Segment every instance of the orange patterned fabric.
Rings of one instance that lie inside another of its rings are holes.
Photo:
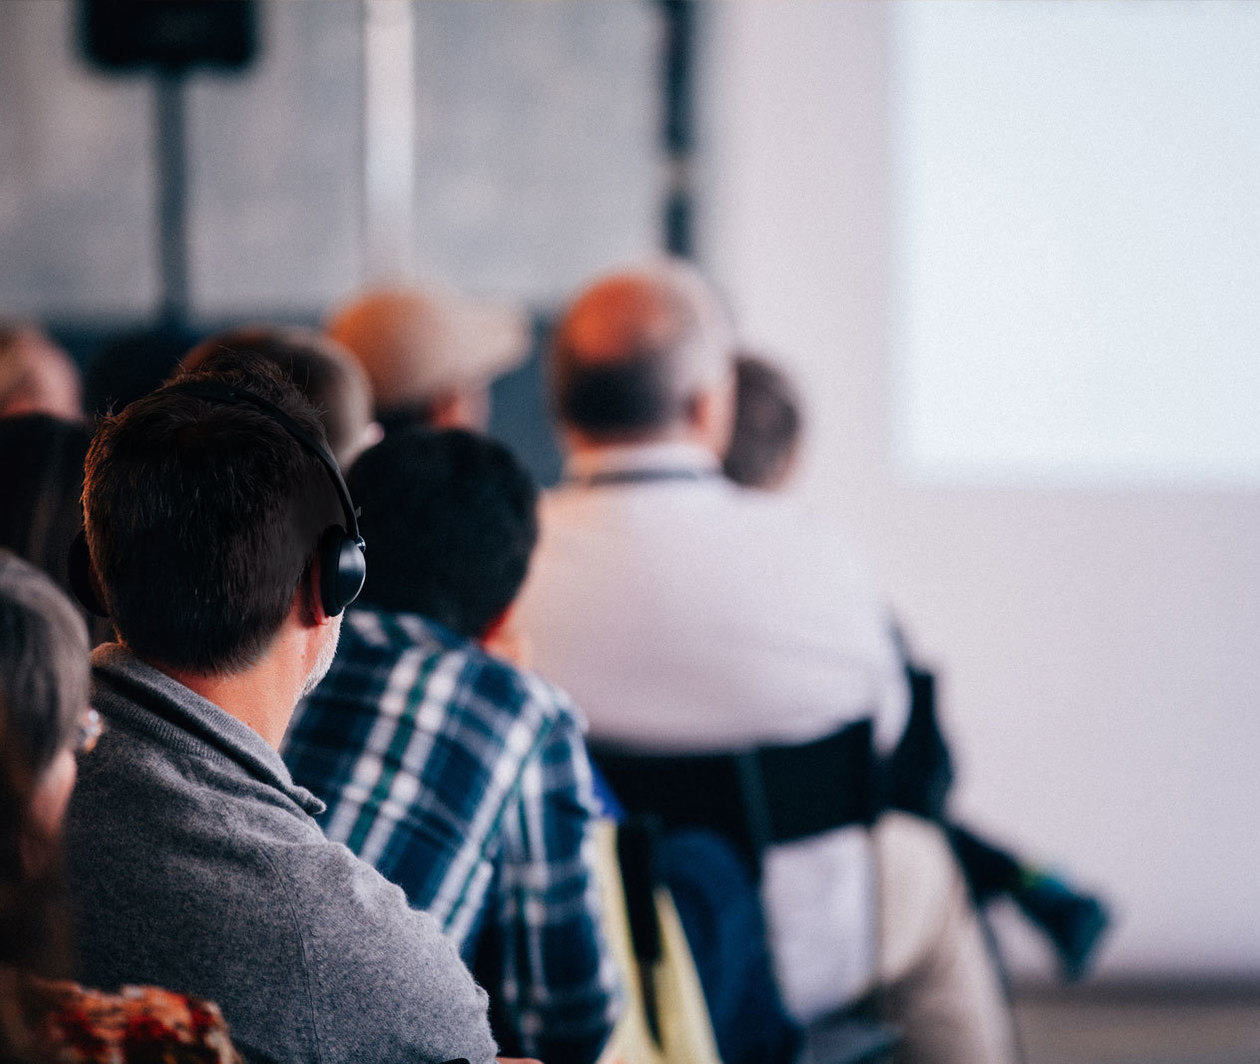
[[[48,1060],[61,1064],[240,1064],[240,1059],[230,1040],[226,1024],[216,1004],[150,987],[126,987],[116,994],[84,989],[72,983],[41,983],[36,986],[48,1009],[34,1024],[37,1044],[45,1048]]]

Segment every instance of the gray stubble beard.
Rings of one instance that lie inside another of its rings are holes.
[[[327,674],[335,657],[339,641],[340,630],[342,621],[342,615],[337,615],[332,621],[332,631],[328,636],[313,667],[306,677],[301,690],[300,699],[304,699],[310,695]]]

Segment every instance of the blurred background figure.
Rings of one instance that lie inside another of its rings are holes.
[[[54,1061],[112,1060],[122,1064],[159,1059],[176,1064],[240,1064],[218,1010],[212,1004],[153,988],[129,988],[116,995],[86,990],[64,981],[72,972],[71,915],[60,856],[62,821],[76,778],[76,756],[90,756],[102,724],[90,705],[87,633],[73,605],[43,574],[6,551],[0,549],[0,1058],[8,1064],[50,1064]]]
[[[0,419],[0,547],[7,548],[48,573],[68,593],[67,560],[70,545],[82,528],[81,494],[83,483],[83,465],[91,435],[84,426],[45,415],[30,415]]]
[[[343,470],[348,469],[358,455],[378,441],[382,434],[381,426],[373,420],[371,387],[361,365],[336,341],[308,328],[254,325],[219,333],[201,342],[181,360],[178,368],[181,373],[213,371],[217,357],[253,356],[271,364],[292,381],[319,415],[331,450]]]
[[[797,470],[803,427],[802,404],[799,392],[786,373],[773,363],[755,355],[740,353],[735,357],[735,416],[731,439],[722,462],[723,473],[736,484],[766,490],[776,490],[787,486]]]
[[[434,286],[370,289],[334,313],[327,324],[328,335],[349,350],[367,372],[375,397],[377,418],[386,430],[409,426],[484,428],[489,416],[489,384],[496,376],[519,365],[526,357],[530,339],[526,320],[504,307],[471,301],[451,291]]]
[[[503,445],[465,429],[395,431],[361,457],[347,478],[371,557],[362,596],[346,613],[336,656],[326,677],[296,710],[282,751],[295,780],[326,803],[318,819],[331,839],[345,843],[405,891],[411,906],[431,914],[456,945],[494,1001],[490,1022],[501,1051],[534,1055],[551,1064],[591,1064],[598,1058],[619,1010],[615,970],[603,933],[590,842],[595,810],[581,716],[567,696],[529,669],[514,620],[515,604],[537,540],[537,489],[528,473]],[[385,806],[372,797],[384,787],[396,797]]]
[[[1015,1050],[1009,1012],[956,863],[939,831],[924,821],[881,810],[868,787],[872,754],[892,749],[907,720],[906,691],[885,608],[862,555],[835,528],[817,525],[781,499],[735,487],[719,473],[735,419],[734,333],[716,295],[693,267],[670,261],[603,277],[581,291],[559,320],[553,358],[554,404],[569,451],[566,482],[545,501],[539,552],[522,600],[522,622],[535,647],[538,668],[569,690],[590,719],[593,758],[629,812],[660,817],[669,830],[707,829],[736,849],[759,886],[775,979],[787,1012],[804,1028],[859,1005],[868,995],[901,1035],[901,1059],[918,1064],[1012,1064]]]
[[[71,545],[83,527],[81,500],[85,458],[91,437],[84,425],[41,414],[34,414],[0,419],[0,548],[5,548],[46,572],[67,595],[72,591],[68,562]],[[83,613],[94,643],[109,639],[112,630],[104,620]]]
[[[940,726],[936,702],[936,677],[912,658],[904,635],[897,629],[894,636],[904,663],[911,703],[905,732],[883,767],[884,779],[881,800],[892,807],[941,823],[965,875],[973,900],[980,906],[1004,897],[1014,901],[1052,944],[1065,978],[1074,982],[1084,976],[1096,954],[1110,917],[1100,900],[1075,890],[1062,875],[1028,864],[947,817],[947,799],[955,781],[954,761]],[[786,373],[767,361],[747,355],[736,356],[736,412],[732,437],[723,462],[724,475],[742,486],[766,492],[788,489],[796,469],[804,420],[799,393]]]
[[[77,369],[66,353],[38,328],[31,324],[0,321],[0,417],[34,413],[41,413],[73,421],[82,417],[82,387]]]

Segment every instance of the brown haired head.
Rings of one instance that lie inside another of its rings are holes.
[[[311,584],[316,549],[326,529],[344,520],[341,504],[324,467],[272,416],[250,403],[220,403],[180,390],[187,381],[217,381],[253,393],[277,407],[309,437],[322,442],[324,432],[313,410],[290,381],[266,361],[241,355],[216,360],[215,372],[187,374],[102,422],[87,457],[84,493],[86,536],[101,595],[124,645],[148,663],[197,676],[226,675],[251,667],[269,650],[301,589]]]
[[[214,335],[194,347],[181,361],[177,373],[213,372],[218,365],[230,365],[243,354],[272,364],[296,386],[320,417],[331,450],[343,469],[380,436],[373,419],[372,389],[361,366],[340,343],[310,328],[257,325],[238,328]]]

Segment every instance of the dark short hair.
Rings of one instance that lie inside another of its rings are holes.
[[[753,488],[770,487],[788,468],[798,444],[802,426],[800,402],[792,382],[775,366],[757,357],[742,355],[735,360],[736,380],[736,409],[731,441],[722,466],[726,476],[736,483]]]
[[[383,609],[418,613],[472,639],[480,637],[514,600],[526,576],[530,557],[537,541],[537,489],[528,472],[503,445],[462,428],[436,432],[411,429],[391,435],[365,453],[351,469],[349,486],[362,510],[361,528],[372,555],[363,595],[364,602]]]
[[[372,394],[366,376],[352,357],[333,340],[314,330],[300,327],[246,326],[215,335],[194,347],[179,364],[181,373],[210,372],[242,355],[254,356],[273,364],[292,381],[320,417],[330,449],[341,462],[359,442],[372,419]]]
[[[341,520],[339,502],[324,467],[273,418],[250,403],[223,404],[179,392],[180,381],[217,380],[254,393],[279,407],[315,440],[325,440],[318,418],[290,381],[264,360],[239,355],[232,364],[218,362],[214,373],[190,374],[138,400],[101,424],[87,457],[84,503],[88,543],[102,594],[121,639],[135,653],[148,661],[208,676],[249,668],[265,652],[290,610],[295,592],[308,576],[318,540],[324,528]]]
[[[590,362],[568,356],[561,349],[556,360],[555,389],[558,412],[563,422],[597,439],[640,436],[666,429],[685,412],[668,379],[669,359],[650,353],[606,363]]]
[[[33,414],[0,419],[0,547],[7,548],[48,573],[65,591],[70,589],[67,567],[69,550],[82,527],[81,499],[84,463],[91,437],[86,427],[42,414]]]

